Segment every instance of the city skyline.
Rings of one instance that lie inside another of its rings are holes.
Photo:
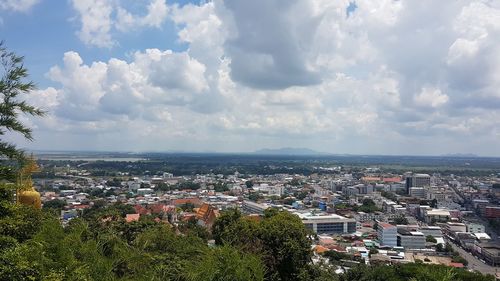
[[[133,1],[95,0],[54,2],[46,0],[7,1],[0,2],[0,31],[7,47],[25,58],[25,64],[39,89],[26,98],[29,103],[47,109],[48,115],[42,118],[23,119],[34,131],[35,142],[28,143],[17,136],[9,136],[13,141],[30,150],[249,152],[265,148],[302,147],[334,154],[438,155],[470,152],[482,156],[499,156],[500,118],[500,44],[500,5],[492,1],[415,2],[401,1],[253,1],[238,2],[218,1]]]

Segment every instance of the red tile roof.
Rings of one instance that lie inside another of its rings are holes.
[[[453,263],[453,262],[449,264],[449,266],[457,268],[464,268],[464,264],[460,263]]]
[[[127,214],[125,219],[127,223],[128,222],[139,221],[140,217],[140,214]]]
[[[142,215],[146,215],[151,213],[151,212],[142,206],[140,205],[135,205],[134,208],[136,212],[137,213]]]
[[[172,204],[176,206],[182,205],[187,203],[191,203],[197,207],[201,206],[203,203],[200,199],[196,198],[184,198],[182,199],[176,199],[172,201]]]
[[[383,182],[390,183],[395,183],[400,182],[403,180],[399,177],[393,177],[389,178],[383,178]]]

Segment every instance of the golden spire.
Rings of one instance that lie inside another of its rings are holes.
[[[33,156],[26,159],[18,173],[17,186],[17,202],[26,205],[30,205],[36,208],[41,208],[41,203],[40,194],[34,189],[32,180],[31,175],[36,172],[39,172],[40,170]]]

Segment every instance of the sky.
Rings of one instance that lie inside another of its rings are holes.
[[[48,114],[42,118],[21,117],[34,131],[34,142],[25,142],[19,135],[11,134],[8,139],[28,149],[45,150],[241,152],[249,152],[263,148],[302,147],[330,153],[407,155],[438,155],[452,153],[472,153],[484,156],[500,156],[500,1],[494,0],[354,0],[257,0],[247,1],[97,0],[0,0],[0,37],[9,49],[25,57],[25,64],[38,88],[24,98],[29,102],[46,110]]]

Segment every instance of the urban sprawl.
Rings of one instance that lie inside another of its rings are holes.
[[[52,177],[35,177],[36,188],[40,191],[44,208],[58,206],[63,224],[80,215],[88,209],[114,204],[124,204],[132,207],[123,219],[127,223],[134,223],[145,217],[174,226],[189,221],[210,230],[216,219],[227,209],[236,208],[253,219],[258,220],[269,210],[277,208],[297,215],[311,232],[316,263],[328,257],[339,261],[339,272],[359,263],[376,264],[388,264],[414,262],[445,265],[479,271],[483,273],[495,274],[500,263],[500,240],[498,236],[500,213],[500,179],[498,175],[480,176],[428,174],[409,172],[398,174],[384,172],[383,168],[367,167],[354,174],[339,166],[317,168],[318,172],[307,175],[293,174],[252,175],[235,172],[229,175],[211,173],[185,176],[177,176],[167,171],[147,175],[135,176],[125,172],[109,176],[96,176],[85,170],[85,165],[51,166],[54,172]]]

